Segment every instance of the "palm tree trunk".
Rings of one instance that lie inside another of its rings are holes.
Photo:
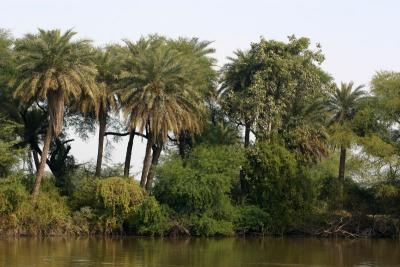
[[[147,176],[149,171],[150,165],[152,148],[153,142],[153,138],[149,132],[148,137],[149,135],[148,140],[147,142],[145,155],[143,163],[143,167],[142,171],[141,180],[140,184],[142,188],[145,188],[146,184]]]
[[[44,174],[46,163],[47,158],[53,133],[53,127],[52,123],[49,123],[46,134],[44,142],[43,150],[42,151],[41,158],[38,170],[36,176],[32,193],[32,199],[33,203],[36,203],[39,192],[42,179]]]
[[[344,182],[345,172],[346,152],[346,148],[343,146],[341,146],[340,151],[339,171],[338,176],[338,196],[337,205],[336,205],[338,209],[342,209],[343,207],[343,198]]]
[[[101,109],[100,108],[99,121],[99,127],[98,146],[97,160],[96,167],[95,176],[99,176],[101,175],[102,161],[103,160],[104,144],[105,135],[107,120],[107,114]]]
[[[135,134],[135,129],[132,129],[130,133],[127,148],[125,160],[124,171],[124,176],[128,177],[129,175],[131,159],[133,143],[134,138]]]
[[[162,144],[158,144],[153,151],[153,153],[150,170],[149,171],[146,184],[146,190],[150,190],[152,185],[155,174],[155,169],[158,164],[159,159],[162,149],[163,145]]]

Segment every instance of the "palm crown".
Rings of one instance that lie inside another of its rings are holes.
[[[362,89],[365,87],[362,85],[358,86],[355,88],[353,88],[354,84],[351,82],[347,84],[342,82],[340,88],[336,88],[334,92],[330,94],[329,99],[327,103],[328,111],[332,113],[332,122],[342,123],[353,118],[358,104],[360,100],[362,100],[366,93]]]
[[[142,132],[146,130],[155,140],[164,141],[167,139],[168,132],[171,131],[177,134],[183,129],[189,129],[195,132],[199,130],[200,124],[198,119],[202,104],[198,93],[190,86],[190,82],[185,75],[185,63],[179,60],[180,56],[179,52],[173,49],[160,39],[154,39],[144,44],[142,40],[135,44],[126,42],[131,55],[125,66],[121,80],[124,85],[120,95],[124,108],[124,113],[130,123],[131,127],[137,127]]]
[[[20,97],[24,101],[29,101],[33,99],[38,99],[47,100],[50,118],[53,128],[54,135],[59,135],[62,126],[64,110],[64,104],[71,99],[79,99],[84,95],[94,100],[98,92],[95,80],[96,70],[92,62],[90,51],[90,42],[86,40],[72,41],[72,37],[77,33],[69,30],[63,34],[58,30],[45,31],[40,29],[38,34],[29,34],[24,38],[17,41],[15,47],[19,57],[19,62],[18,69],[20,74],[17,78],[17,84],[15,95]]]

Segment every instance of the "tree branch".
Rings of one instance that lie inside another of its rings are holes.
[[[106,132],[105,131],[104,136],[110,135],[119,136],[126,136],[130,134],[131,132],[120,133],[116,132]],[[135,131],[134,134],[138,136],[140,136],[147,139],[148,138],[147,135],[140,133]]]

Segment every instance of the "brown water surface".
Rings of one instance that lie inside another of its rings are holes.
[[[244,239],[240,238],[220,239],[197,239],[179,240],[140,238],[122,238],[118,239],[96,238],[47,238],[43,239],[33,238],[20,238],[16,239],[0,239],[0,267],[58,267],[75,266],[79,267],[94,266],[169,267],[187,266],[194,267],[246,267],[289,266],[400,266],[400,242],[395,240],[343,240],[300,238],[282,238]]]

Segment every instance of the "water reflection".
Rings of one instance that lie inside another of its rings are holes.
[[[390,240],[341,240],[298,238],[230,239],[196,239],[178,240],[143,238],[120,238],[116,239],[102,238],[21,238],[17,239],[0,239],[0,267],[10,267],[19,266],[28,267],[101,266],[165,267],[172,266],[236,267],[295,266],[400,266],[400,245],[398,241]]]

